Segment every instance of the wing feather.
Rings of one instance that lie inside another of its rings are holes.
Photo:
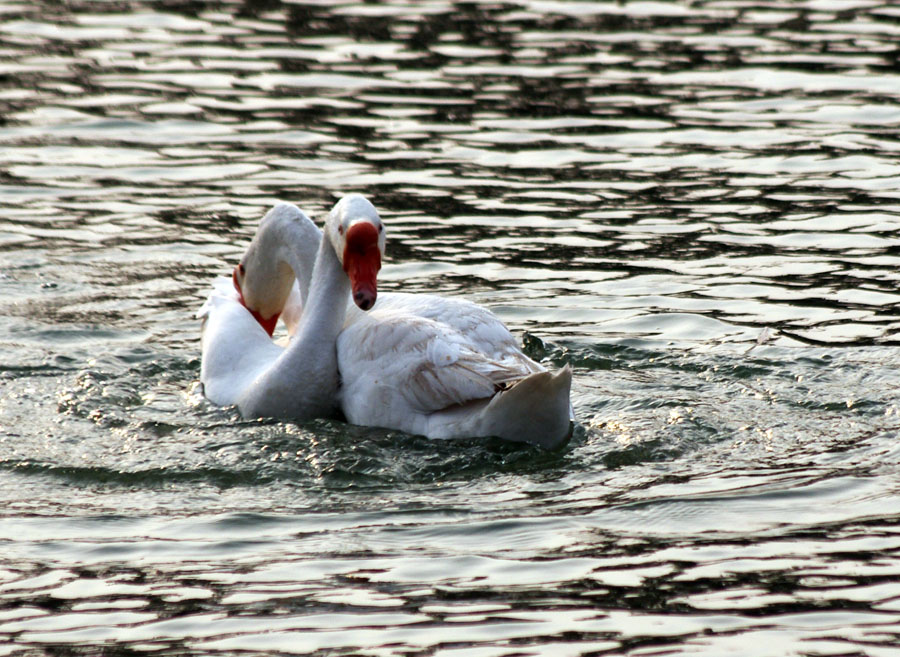
[[[346,412],[351,420],[357,410],[369,417],[377,413],[390,418],[399,413],[429,413],[480,399],[490,398],[501,388],[542,368],[519,352],[511,336],[495,317],[489,316],[509,336],[508,345],[493,343],[491,354],[472,341],[471,317],[452,322],[442,321],[426,316],[409,314],[408,306],[401,309],[386,305],[358,318],[342,332],[338,342],[339,366],[341,370]],[[463,318],[464,314],[451,313],[450,317]],[[445,321],[448,315],[446,306],[442,314]]]

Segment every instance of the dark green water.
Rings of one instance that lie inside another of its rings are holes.
[[[0,12],[0,655],[189,654],[439,655],[445,657],[608,655],[891,655],[900,639],[900,379],[898,269],[900,262],[900,10],[888,2],[507,2],[491,3],[135,2],[1,3]],[[575,367],[573,398],[578,424],[570,444],[553,454],[496,441],[438,441],[322,420],[301,425],[241,420],[232,410],[212,407],[199,395],[199,323],[194,317],[215,276],[229,273],[266,209],[278,199],[297,203],[315,218],[351,190],[364,192],[377,204],[390,231],[383,289],[438,292],[480,302],[499,314],[537,359]]]

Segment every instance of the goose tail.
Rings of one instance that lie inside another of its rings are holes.
[[[530,375],[495,395],[482,411],[482,430],[485,434],[498,436],[507,440],[532,444],[548,449],[554,449],[562,445],[571,435],[571,423],[572,415],[570,397],[572,370],[568,364],[554,372],[548,371],[538,372]]]

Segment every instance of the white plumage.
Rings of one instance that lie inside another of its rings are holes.
[[[492,312],[467,301],[426,294],[381,293],[372,309],[365,313],[350,303],[335,345],[340,384],[335,400],[350,423],[397,429],[434,438],[494,436],[551,448],[564,442],[570,431],[571,407],[569,397],[572,370],[567,366],[554,373],[526,356],[503,323]],[[216,366],[221,375],[242,378],[268,366],[280,349],[221,281],[206,306],[207,323],[204,338],[204,364],[232,360],[237,364],[230,369]],[[304,311],[295,306],[302,290],[312,285],[302,273],[283,311],[290,331]],[[216,403],[232,403],[227,398],[235,384],[206,378],[207,396]],[[318,237],[310,231],[304,240]]]

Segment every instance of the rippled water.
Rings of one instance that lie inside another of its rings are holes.
[[[227,2],[0,3],[0,654],[413,654],[451,656],[615,654],[894,655],[900,635],[900,430],[897,281],[900,262],[900,11],[893,3],[863,0],[659,2]],[[349,190],[369,194],[390,228],[383,288],[458,294],[500,314],[536,358],[573,365],[577,429],[566,448],[550,453],[495,441],[441,442],[327,421],[299,425],[242,420],[231,410],[212,407],[199,395],[199,307],[214,276],[230,272],[265,210],[277,199],[295,202],[316,217]]]

